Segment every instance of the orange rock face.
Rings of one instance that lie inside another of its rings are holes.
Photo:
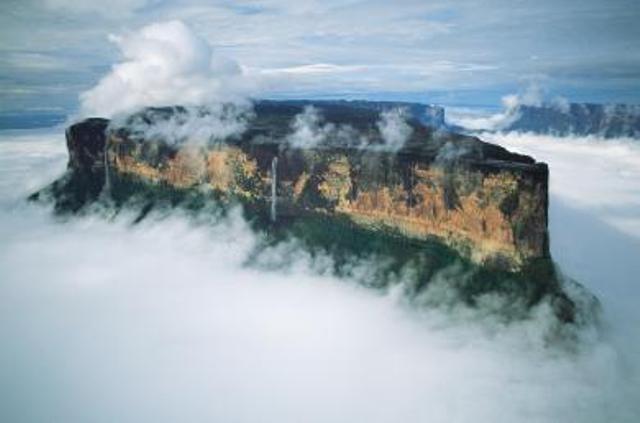
[[[415,239],[438,239],[478,263],[498,261],[515,270],[531,259],[547,256],[547,166],[506,166],[500,163],[441,162],[399,153],[328,148],[309,149],[305,150],[270,146],[246,148],[239,145],[219,144],[207,147],[189,145],[180,149],[152,142],[135,142],[112,136],[108,140],[109,161],[116,172],[131,175],[151,183],[163,183],[179,188],[199,187],[218,192],[224,197],[270,204],[272,178],[276,177],[277,201],[282,213],[303,213],[314,212],[351,218],[354,223],[375,230],[391,231]],[[276,176],[271,174],[271,160],[278,156]]]

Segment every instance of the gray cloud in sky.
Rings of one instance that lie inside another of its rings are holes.
[[[270,75],[272,83],[265,86],[262,95],[279,96],[351,95],[365,97],[382,93],[424,93],[446,93],[441,99],[495,102],[503,95],[533,79],[544,82],[550,90],[576,99],[639,102],[640,98],[633,88],[640,85],[640,8],[635,0],[538,2],[486,0],[482,2],[466,0],[456,2],[440,1],[293,1],[271,0],[241,2],[180,0],[113,0],[107,6],[92,1],[46,0],[17,1],[7,0],[0,5],[0,95],[3,110],[25,109],[45,104],[77,109],[77,94],[95,85],[120,58],[117,47],[108,42],[108,34],[122,34],[155,22],[180,19],[210,43],[213,50],[236,60],[247,69],[259,74]]]

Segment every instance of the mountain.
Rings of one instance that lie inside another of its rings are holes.
[[[380,126],[382,112],[397,105],[359,102],[262,101],[240,114],[246,121],[242,131],[221,138],[198,132],[185,132],[194,111],[183,107],[149,108],[115,121],[93,117],[70,126],[66,134],[70,160],[68,173],[45,190],[35,194],[33,199],[54,198],[58,212],[81,212],[96,201],[118,208],[134,205],[140,209],[140,220],[158,204],[202,210],[207,202],[242,205],[247,216],[262,229],[280,231],[286,239],[294,237],[312,249],[320,247],[335,258],[337,272],[348,272],[349,257],[370,254],[387,256],[380,263],[387,273],[380,284],[389,284],[389,274],[397,274],[399,267],[411,265],[415,270],[413,287],[417,292],[439,274],[457,263],[463,273],[454,282],[471,302],[482,293],[498,290],[514,295],[514,304],[534,304],[547,295],[552,295],[557,312],[565,320],[573,320],[574,307],[563,291],[548,250],[548,168],[545,164],[474,138],[425,125],[412,114],[405,123],[411,130],[403,145],[390,150]],[[290,140],[297,120],[307,112],[311,105],[322,118],[323,138],[313,145],[298,146]],[[220,126],[220,122],[202,108],[194,114],[214,126]],[[226,116],[232,108],[221,111]]]
[[[500,129],[507,131],[516,131],[565,136],[570,135],[585,136],[592,135],[607,138],[617,138],[621,137],[640,138],[640,106],[618,104],[614,105],[569,103],[537,106],[527,105],[520,105],[510,112],[509,124]]]

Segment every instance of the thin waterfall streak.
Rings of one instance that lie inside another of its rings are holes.
[[[108,153],[107,144],[105,141],[105,146],[103,152],[104,160],[105,182],[104,180],[103,194],[108,196],[109,194],[110,196],[111,189],[110,168],[109,170]]]
[[[278,160],[277,157],[273,157],[271,165],[271,219],[274,223],[277,217],[277,211],[276,207],[277,199],[277,164]]]

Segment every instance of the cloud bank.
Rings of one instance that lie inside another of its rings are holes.
[[[246,79],[242,78],[242,70],[237,63],[214,53],[208,42],[194,32],[181,21],[173,21],[155,23],[144,27],[137,31],[120,36],[111,35],[109,39],[119,47],[124,61],[114,65],[109,73],[101,79],[95,87],[81,94],[81,114],[85,116],[94,115],[110,117],[122,112],[130,112],[146,106],[199,105],[215,102],[237,100],[246,94],[249,89]]]

